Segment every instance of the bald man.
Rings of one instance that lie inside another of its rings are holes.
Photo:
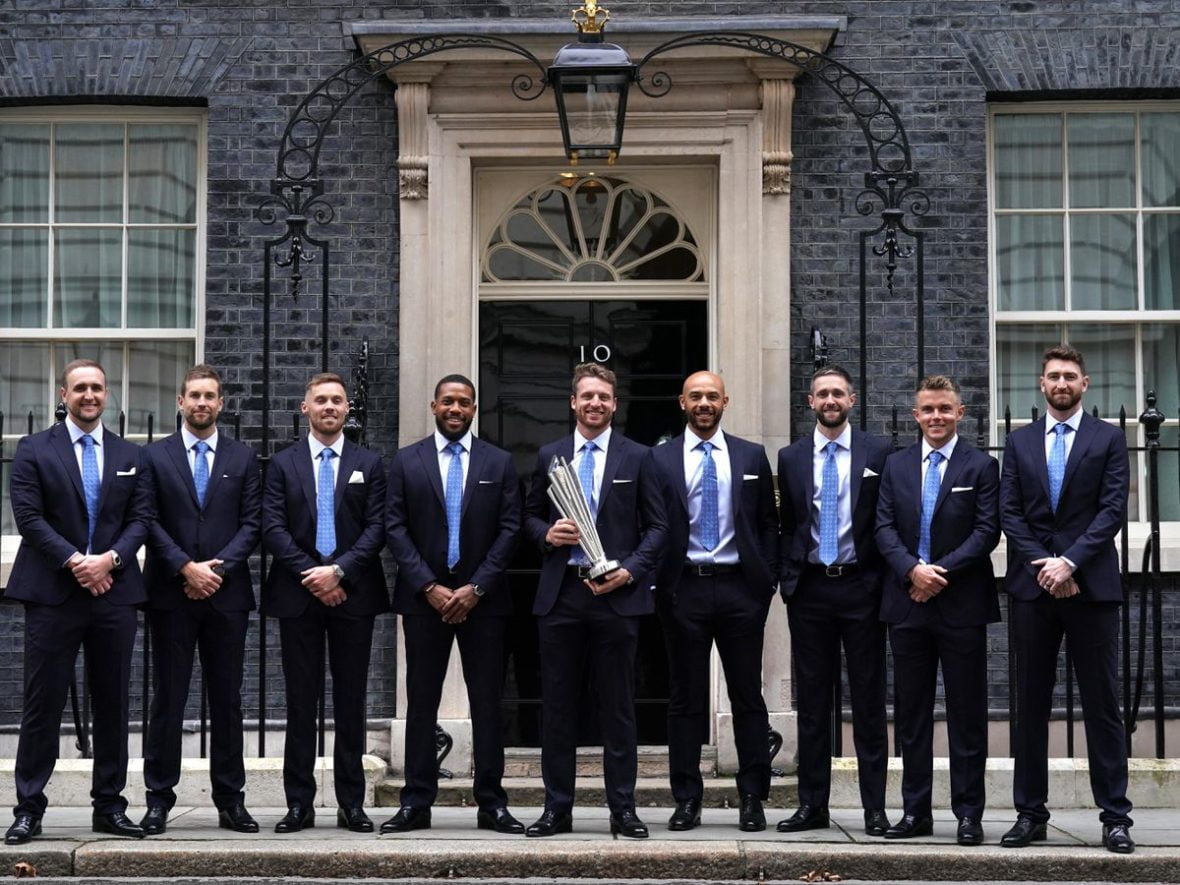
[[[657,611],[663,625],[671,685],[668,719],[670,783],[677,806],[667,825],[670,830],[689,830],[699,825],[703,786],[700,770],[701,746],[708,738],[710,652],[715,641],[728,685],[738,759],[737,785],[740,796],[739,829],[750,832],[766,829],[762,803],[769,795],[770,773],[768,712],[762,695],[761,672],[764,627],[775,584],[778,523],[769,461],[762,446],[725,433],[719,428],[728,400],[722,378],[704,370],[686,378],[678,401],[688,424],[684,433],[653,450],[664,488],[670,539],[657,581]]]

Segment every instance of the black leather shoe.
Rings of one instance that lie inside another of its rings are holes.
[[[125,813],[120,811],[106,813],[94,812],[92,816],[92,832],[136,838],[142,838],[146,835],[143,828],[129,819]]]
[[[301,830],[315,827],[315,813],[314,808],[297,805],[293,805],[288,808],[287,814],[275,825],[275,833],[286,834],[300,832]]]
[[[1001,837],[1000,844],[1004,847],[1025,847],[1035,841],[1045,841],[1047,837],[1047,828],[1045,823],[1037,823],[1032,818],[1025,815],[1019,815],[1014,825]]]
[[[956,835],[956,840],[959,845],[966,846],[976,846],[983,843],[984,835],[980,820],[968,817],[964,817],[959,820]]]
[[[28,813],[18,813],[15,817],[13,824],[8,828],[5,838],[5,844],[10,845],[24,844],[42,833],[41,818]]]
[[[513,816],[506,807],[501,806],[487,810],[480,810],[477,814],[477,828],[483,830],[491,830],[504,834],[523,834],[525,830],[524,825]]]
[[[831,823],[828,808],[819,808],[804,804],[788,818],[779,822],[776,828],[778,832],[798,832],[810,830],[829,828]]]
[[[701,824],[700,799],[690,799],[679,803],[669,819],[667,829],[671,831],[690,831]]]
[[[422,808],[407,806],[401,806],[393,817],[381,824],[380,832],[385,834],[410,831],[431,828],[431,808]]]
[[[742,798],[739,815],[739,829],[744,832],[758,832],[766,829],[766,820],[761,801],[756,796],[748,794]]]
[[[374,824],[361,807],[348,808],[340,807],[337,812],[337,827],[360,833],[369,833],[374,831]]]
[[[250,814],[243,803],[239,803],[220,809],[218,815],[218,824],[219,828],[225,829],[241,833],[259,833],[259,824]]]
[[[619,835],[629,838],[648,838],[649,832],[647,827],[632,809],[625,809],[610,815],[610,831],[612,835]]]
[[[932,835],[933,831],[933,825],[932,818],[928,816],[920,817],[912,815],[905,815],[900,821],[885,832],[884,839],[901,839]]]
[[[168,811],[166,807],[158,805],[149,805],[140,823],[142,829],[145,836],[157,835],[165,833],[167,828]]]
[[[1103,846],[1110,852],[1122,854],[1131,854],[1135,848],[1135,844],[1129,833],[1129,826],[1125,824],[1112,824],[1103,826]]]
[[[572,817],[568,812],[560,813],[549,809],[545,809],[539,819],[525,829],[525,835],[529,837],[547,837],[572,831]]]
[[[876,837],[883,837],[885,833],[891,826],[885,811],[882,809],[869,809],[864,811],[865,835]]]

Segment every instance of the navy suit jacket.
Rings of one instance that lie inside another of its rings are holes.
[[[625,437],[617,429],[612,431],[604,467],[596,525],[607,556],[620,562],[634,578],[634,584],[621,587],[606,595],[613,610],[619,615],[636,616],[654,612],[652,588],[668,533],[660,481],[654,466],[650,449]],[[540,448],[525,509],[524,536],[544,553],[533,613],[539,616],[547,615],[556,602],[573,546],[551,547],[544,541],[548,528],[561,517],[547,495],[549,462],[557,454],[572,462],[574,440],[572,435]]]
[[[729,434],[725,434],[731,479],[731,501],[736,543],[746,587],[761,600],[773,595],[776,578],[776,553],[778,522],[770,465],[764,447]],[[664,484],[664,495],[668,524],[668,537],[656,583],[657,592],[674,594],[683,575],[688,551],[690,529],[684,467],[684,433],[652,449],[652,457]]]
[[[219,611],[250,611],[256,606],[248,558],[258,545],[261,523],[261,479],[255,450],[220,431],[203,507],[198,504],[196,490],[182,435],[179,431],[146,447],[143,453],[153,480],[156,518],[150,528],[145,570],[150,609],[176,609],[186,599],[180,569],[190,561],[223,560],[225,572],[221,586],[207,601]]]
[[[814,491],[814,434],[809,435],[780,450],[778,456],[778,472],[781,503],[781,528],[779,553],[780,591],[785,601],[789,601],[794,594],[803,570],[807,567],[814,542],[812,534]],[[886,567],[878,550],[874,534],[881,475],[891,448],[889,442],[881,438],[853,429],[851,443],[850,488],[853,543],[863,585],[872,593],[878,593],[886,573]]]
[[[379,455],[344,439],[335,491],[337,551],[326,560],[316,551],[316,475],[305,438],[274,455],[267,472],[263,498],[262,540],[274,559],[263,588],[262,609],[265,616],[298,617],[312,603],[322,605],[301,582],[301,571],[329,562],[337,563],[345,572],[343,587],[348,599],[334,610],[343,615],[371,616],[390,610],[389,595],[379,554],[384,542],[384,520],[386,475]],[[364,481],[350,481],[357,472]]]
[[[1126,511],[1129,486],[1129,464],[1125,438],[1118,428],[1083,413],[1067,462],[1058,510],[1051,510],[1045,449],[1046,418],[1011,433],[1006,443],[1001,491],[1001,519],[1009,554],[1005,589],[1015,598],[1033,601],[1043,592],[1034,578],[1039,570],[1029,564],[1035,559],[1064,555],[1078,567],[1074,575],[1083,600],[1106,602],[1123,602],[1123,590],[1114,536],[1120,531]]]
[[[468,583],[476,583],[485,594],[471,612],[472,617],[509,615],[512,607],[503,576],[517,545],[521,522],[521,506],[518,479],[509,453],[477,438],[472,439],[460,518],[460,555],[453,578],[448,577],[447,554],[449,537],[444,492],[434,434],[399,451],[390,463],[385,526],[389,547],[398,566],[393,605],[398,614],[437,614],[420,590],[435,580],[453,589]]]
[[[878,545],[893,574],[885,583],[882,599],[882,621],[894,624],[903,623],[918,605],[931,606],[947,624],[957,627],[976,626],[1000,620],[997,592],[990,554],[999,541],[999,471],[996,459],[971,446],[960,435],[943,476],[931,526],[931,564],[945,567],[948,584],[931,600],[919,604],[910,599],[907,573],[919,562],[917,554],[921,518],[922,446],[920,442],[891,455],[886,461],[879,494],[876,535]]]
[[[88,523],[81,473],[67,427],[61,422],[48,430],[20,439],[12,466],[10,486],[12,510],[22,541],[15,558],[6,591],[7,599],[58,606],[75,593],[87,594],[64,564],[75,552],[87,552]],[[141,449],[104,428],[100,451],[103,462],[98,515],[92,546],[94,552],[116,551],[124,565],[111,573],[113,585],[103,598],[115,605],[141,604],[147,597],[136,554],[146,540],[152,516],[151,477]]]

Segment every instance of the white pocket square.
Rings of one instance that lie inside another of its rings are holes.
[[[127,470],[116,470],[116,476],[132,476],[136,475],[136,467],[132,467]]]
[[[954,493],[971,491],[975,488],[972,486],[961,486],[959,487],[952,487],[951,492]]]
[[[863,472],[862,478],[878,476],[879,474],[875,471],[870,468],[866,467]]]
[[[613,484],[628,484],[634,481],[630,479],[613,479]]]
[[[743,474],[743,481],[755,480],[759,479],[757,474]]]
[[[363,484],[365,481],[363,472],[359,470],[354,470],[350,476],[348,482],[350,484]]]
[[[491,480],[480,480],[478,481],[480,485],[490,485],[495,484],[495,481]]]

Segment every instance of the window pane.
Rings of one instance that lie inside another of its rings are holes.
[[[192,341],[170,342],[133,342],[129,348],[129,375],[130,383],[127,434],[146,434],[148,430],[148,415],[154,415],[154,437],[158,438],[175,430],[176,398],[184,373],[194,364],[194,351]]]
[[[34,432],[45,429],[53,419],[50,402],[45,401],[49,390],[47,381],[49,374],[49,348],[45,343],[9,342],[0,351],[0,409],[4,414],[4,436],[25,435],[28,430],[28,415],[32,412]]]
[[[71,361],[82,358],[95,360],[103,366],[107,381],[108,395],[102,419],[104,426],[114,431],[119,431],[119,414],[123,407],[122,392],[122,380],[124,376],[124,346],[122,342],[108,342],[85,341],[81,342],[60,342],[53,347],[55,380],[54,385],[55,394],[60,390],[60,378],[62,370]]]
[[[1132,114],[1071,114],[1068,118],[1070,198],[1072,207],[1130,207],[1135,205],[1134,188],[1135,161],[1134,150],[1134,118]]]
[[[1132,310],[1137,307],[1136,286],[1135,218],[1128,214],[1112,215],[1071,215],[1072,277],[1072,308],[1076,310]]]
[[[143,328],[187,328],[193,326],[195,231],[171,229],[155,230],[131,229],[128,234],[128,326]]]
[[[10,229],[0,229],[0,326],[33,328],[46,326],[47,278],[47,247],[48,229]]]
[[[1062,174],[1061,115],[1000,114],[994,117],[994,142],[996,181],[996,207],[1001,208],[1062,208]]]
[[[129,148],[129,222],[134,223],[194,223],[196,214],[197,144],[195,126],[180,125],[131,125],[128,130]]]
[[[1105,324],[1071,324],[1065,329],[1068,343],[1081,351],[1085,357],[1087,374],[1090,378],[1090,385],[1083,402],[1088,411],[1097,404],[1101,418],[1114,418],[1118,416],[1120,407],[1125,406],[1129,415],[1137,416],[1135,392],[1135,327]]]
[[[1045,350],[1061,342],[1061,329],[1055,324],[997,325],[997,419],[1003,422],[1006,409],[1010,409],[1013,419],[1020,420],[1031,417],[1033,407],[1043,414],[1044,401],[1039,389],[1041,356]]]
[[[1180,214],[1145,214],[1143,222],[1144,237],[1145,303],[1146,309],[1173,310],[1180,306],[1180,256]]]
[[[44,223],[48,221],[49,177],[49,127],[45,125],[0,124],[0,223],[37,222]]]
[[[121,232],[117,230],[95,229],[65,229],[57,232],[55,256],[54,299],[54,324],[64,328],[121,327]]]
[[[1167,450],[1161,450],[1158,455],[1160,515],[1162,520],[1175,521],[1180,519],[1180,454],[1176,451],[1180,443],[1180,428],[1174,425],[1161,427],[1160,445]]]
[[[996,263],[998,275],[998,310],[1059,310],[1064,308],[1064,255],[1062,218],[1058,216],[1039,216],[1001,216],[996,219]]]
[[[89,123],[56,126],[56,203],[55,219],[59,222],[122,222],[123,188],[123,124],[103,125]]]
[[[1180,152],[1176,149],[1180,142],[1180,113],[1146,113],[1141,115],[1141,157],[1143,181],[1143,202],[1145,206],[1180,206]]]
[[[1156,391],[1158,408],[1169,418],[1180,417],[1180,326],[1168,324],[1143,325],[1142,331],[1143,349],[1143,389],[1145,393],[1152,390]],[[1140,409],[1146,404],[1138,403]]]

